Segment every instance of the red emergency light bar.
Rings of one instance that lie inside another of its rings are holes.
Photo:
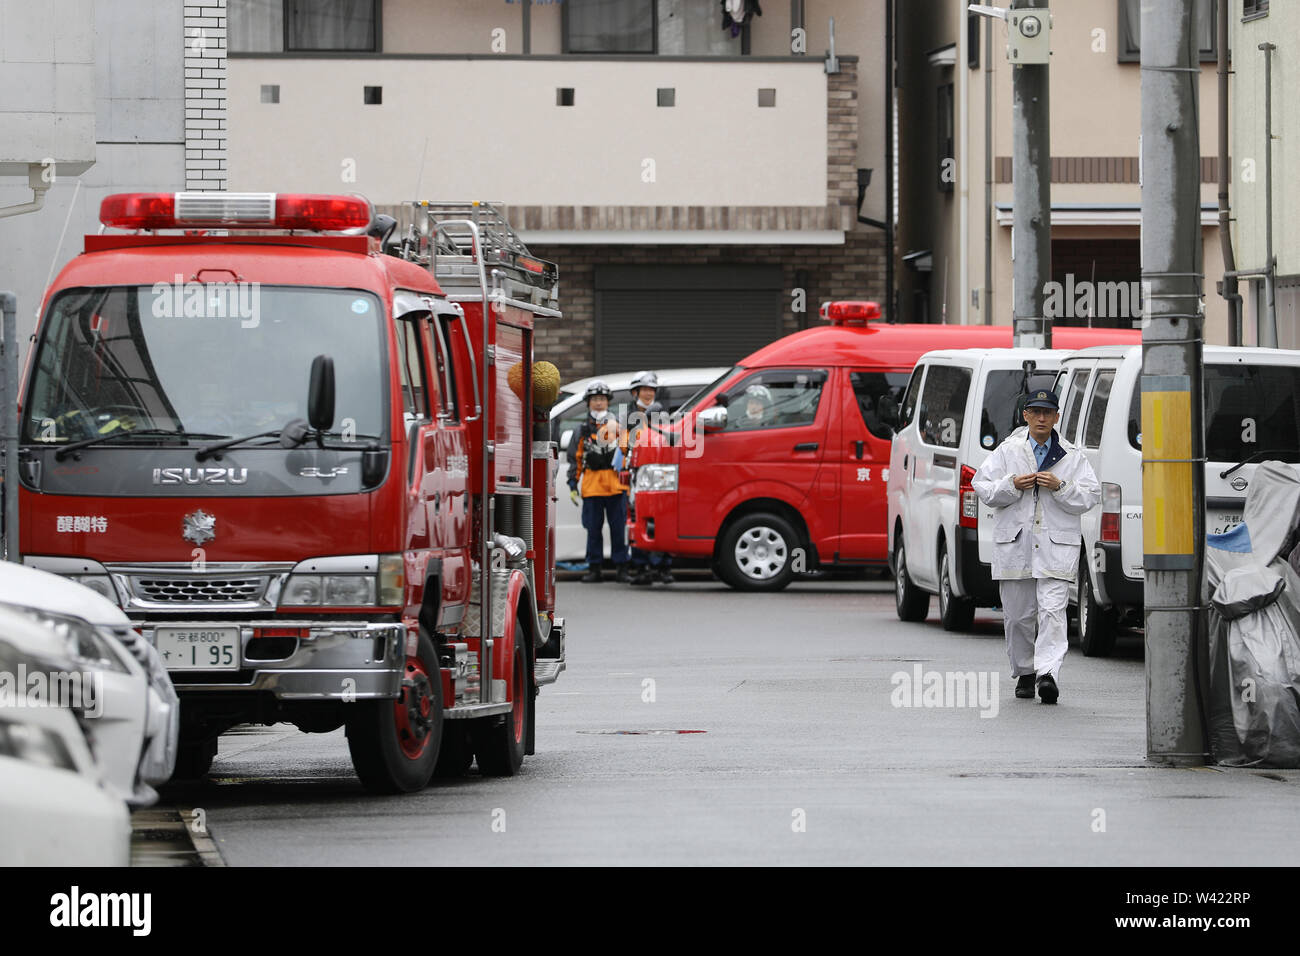
[[[820,314],[822,318],[836,325],[863,325],[867,322],[881,320],[881,310],[878,303],[871,301],[834,301],[825,303],[821,307]]]
[[[110,195],[101,202],[100,221],[106,226],[125,229],[216,228],[306,230],[319,232],[366,228],[371,223],[372,209],[364,197],[301,194],[199,192],[127,193]]]

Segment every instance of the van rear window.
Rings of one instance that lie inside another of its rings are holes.
[[[980,445],[987,450],[995,448],[1014,430],[1024,424],[1022,413],[1026,390],[1026,373],[1019,369],[989,371],[987,376],[980,418]]]
[[[971,378],[971,369],[961,367],[936,364],[930,367],[923,390],[919,414],[920,438],[927,444],[954,448],[959,446]]]
[[[1300,366],[1262,365],[1249,366],[1235,363],[1230,365],[1206,365],[1204,375],[1206,422],[1206,455],[1210,461],[1236,463],[1263,452],[1282,461],[1300,462],[1300,435],[1297,422],[1300,418]]]

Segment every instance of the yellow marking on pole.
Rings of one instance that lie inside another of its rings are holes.
[[[1192,502],[1193,498],[1193,463],[1189,460],[1192,454],[1191,427],[1191,397],[1189,391],[1151,391],[1142,393],[1143,451],[1143,523],[1144,551],[1149,554],[1174,555],[1193,554],[1195,546]]]

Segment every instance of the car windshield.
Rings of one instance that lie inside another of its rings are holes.
[[[1027,376],[1023,369],[989,371],[987,375],[981,412],[980,427],[980,444],[986,449],[993,449],[1013,431],[1025,424],[1022,413],[1028,390],[1033,387],[1051,389],[1059,395],[1060,380],[1055,371],[1042,370],[1036,371]]]
[[[299,288],[188,284],[179,288],[160,283],[156,286],[84,288],[61,292],[44,321],[23,418],[23,441],[64,444],[135,431],[154,436],[163,431],[235,438],[280,428],[292,418],[307,418],[308,385],[313,357],[331,355],[336,370],[335,429],[351,429],[357,436],[383,436],[386,369],[381,303],[373,293],[350,290]],[[132,444],[125,434],[117,446]]]
[[[673,418],[677,419],[694,408],[697,404],[711,393],[715,388],[743,369],[739,365],[729,369],[708,384],[700,388],[676,409],[673,413]]]

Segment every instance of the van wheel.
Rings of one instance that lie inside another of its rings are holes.
[[[929,614],[930,595],[917,587],[911,580],[907,571],[906,556],[904,545],[900,536],[895,551],[895,582],[896,612],[900,620],[913,622],[924,621]]]
[[[776,591],[785,588],[793,577],[795,554],[799,541],[798,535],[788,521],[778,515],[770,513],[756,513],[742,517],[731,525],[723,536],[719,548],[719,572],[724,581],[735,589],[753,591]]]
[[[395,700],[364,700],[348,704],[349,716],[346,722],[346,734],[354,768],[364,787],[371,792],[392,794],[418,791],[428,784],[439,756],[443,724],[443,700],[440,664],[431,639],[421,630],[417,655],[407,657],[399,697]]]
[[[1079,573],[1078,626],[1081,650],[1086,657],[1107,657],[1112,653],[1117,635],[1117,613],[1114,607],[1103,607],[1097,602],[1091,583],[1086,555],[1081,558]]]
[[[200,780],[207,776],[218,750],[217,736],[196,738],[188,739],[184,737],[180,739],[173,773],[170,779],[174,781],[191,781]]]
[[[950,631],[969,631],[973,623],[975,608],[974,602],[970,599],[956,596],[952,593],[950,566],[948,559],[946,545],[941,545],[939,552],[940,580],[939,598],[940,620],[944,629]]]

